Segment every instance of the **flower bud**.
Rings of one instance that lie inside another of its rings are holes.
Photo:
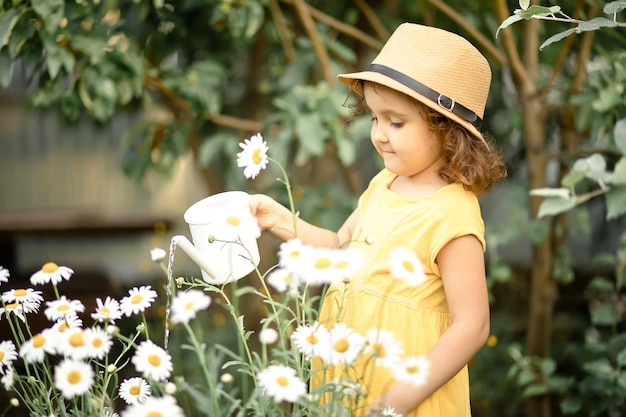
[[[164,387],[164,391],[166,394],[173,395],[177,392],[177,388],[175,384],[172,382],[167,382]]]
[[[112,374],[116,372],[117,370],[117,366],[114,364],[109,364],[106,369],[107,371],[107,373]]]
[[[10,403],[13,407],[18,407],[19,405],[19,400],[16,398],[11,398]]]
[[[221,375],[220,380],[221,382],[225,384],[229,384],[233,382],[234,380],[233,375],[229,373],[225,373]]]
[[[278,333],[275,329],[271,328],[265,328],[260,331],[259,335],[259,339],[262,344],[267,345],[275,343],[278,339]]]

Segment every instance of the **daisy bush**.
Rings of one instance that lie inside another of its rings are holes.
[[[166,277],[157,286],[143,285],[132,288],[122,298],[107,294],[96,300],[94,311],[88,311],[80,300],[70,299],[59,292],[75,271],[49,261],[31,276],[29,288],[11,288],[10,271],[0,267],[1,308],[0,319],[7,321],[13,335],[0,335],[0,367],[1,387],[15,404],[22,404],[32,416],[116,416],[120,417],[211,416],[352,416],[367,392],[367,374],[356,379],[350,369],[357,363],[368,365],[360,369],[386,368],[399,380],[419,385],[428,384],[430,365],[425,357],[407,356],[395,334],[375,327],[362,334],[344,324],[327,325],[318,321],[317,311],[326,288],[333,283],[347,283],[365,262],[364,253],[352,247],[314,248],[299,241],[295,227],[298,214],[294,206],[288,177],[282,165],[268,156],[269,147],[261,135],[257,134],[241,142],[237,162],[246,178],[253,179],[272,162],[281,171],[294,220],[294,238],[280,244],[276,256],[276,264],[266,271],[255,270],[248,278],[219,285],[209,283],[199,277],[173,277],[175,239],[168,250],[157,248],[150,250],[150,257],[163,268]],[[414,252],[406,248],[398,248],[391,253],[389,269],[393,279],[403,280],[403,285],[420,285],[425,279],[422,266]],[[253,303],[264,313],[254,326],[246,326],[245,307]],[[147,319],[147,312],[158,310],[159,292],[164,295],[164,317],[156,323]],[[31,327],[31,317],[44,316],[49,324],[40,331]],[[52,286],[54,299],[44,299],[41,286]],[[387,407],[376,412],[381,416],[400,416]],[[257,223],[252,219],[239,219],[241,225]],[[219,236],[211,236],[217,245],[223,243]]]

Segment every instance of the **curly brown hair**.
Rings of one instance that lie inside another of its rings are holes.
[[[426,119],[442,146],[442,155],[447,163],[439,171],[440,177],[449,183],[460,183],[467,190],[477,194],[487,191],[496,183],[507,177],[507,168],[500,153],[496,150],[491,138],[483,133],[484,141],[477,137],[465,128],[451,119],[416,100],[412,99],[418,109]],[[363,94],[365,80],[354,80],[350,90],[357,94],[357,101],[346,105],[353,109],[353,117],[356,118],[368,109]]]

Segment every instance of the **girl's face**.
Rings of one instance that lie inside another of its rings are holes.
[[[418,103],[408,96],[387,87],[375,84],[365,83],[364,90],[364,99],[372,115],[371,140],[376,150],[383,157],[385,168],[399,176],[409,177],[414,180],[423,180],[428,181],[439,178],[438,171],[443,163],[440,144],[421,111]]]

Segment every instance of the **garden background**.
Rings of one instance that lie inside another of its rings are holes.
[[[346,88],[335,80],[336,74],[365,67],[399,22],[410,21],[445,28],[467,37],[486,55],[493,70],[493,83],[483,126],[502,150],[509,168],[508,180],[480,198],[487,229],[488,280],[491,293],[492,337],[470,366],[474,416],[617,416],[626,414],[626,346],[624,278],[626,263],[626,185],[623,156],[626,151],[625,33],[619,20],[624,3],[589,0],[541,2],[541,6],[560,6],[567,16],[540,14],[497,31],[502,23],[526,2],[409,0],[382,1],[226,0],[183,0],[20,1],[0,0],[0,136],[0,264],[11,271],[13,280],[25,280],[49,260],[76,270],[70,291],[90,306],[97,295],[123,294],[128,287],[149,282],[163,287],[165,275],[149,260],[151,247],[168,248],[171,235],[188,233],[181,214],[195,201],[226,189],[268,193],[286,203],[286,193],[269,170],[250,183],[237,168],[235,156],[240,140],[262,131],[275,158],[286,167],[292,182],[296,205],[303,218],[334,229],[339,226],[380,164],[370,146],[365,120],[347,122]],[[265,234],[260,240],[263,265],[273,265],[278,241]],[[176,275],[199,274],[182,253],[176,257]],[[245,317],[252,329],[259,312],[251,305]],[[541,44],[573,26],[580,29]]]

